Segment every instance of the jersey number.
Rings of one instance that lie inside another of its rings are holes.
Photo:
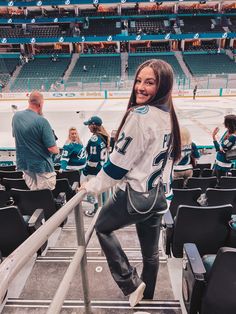
[[[148,185],[148,190],[151,190],[155,185],[154,183],[158,176],[159,177],[161,174],[161,170],[163,163],[164,160],[166,156],[167,152],[168,151],[162,151],[154,158],[153,162],[153,166],[158,166],[158,169],[150,175],[150,176],[147,183]]]
[[[117,140],[117,143],[115,147],[115,148],[119,154],[125,155],[127,151],[128,146],[129,146],[133,139],[133,138],[129,136],[125,137],[125,133],[124,132],[120,135],[122,136]],[[124,141],[123,145],[119,148],[117,144],[120,143],[121,142]]]

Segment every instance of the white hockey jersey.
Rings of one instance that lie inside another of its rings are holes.
[[[169,111],[167,112],[152,106],[141,106],[130,112],[122,129],[113,151],[109,159],[104,165],[102,169],[97,176],[85,184],[86,191],[98,194],[117,184],[120,189],[125,190],[127,181],[135,191],[146,192],[156,185],[160,176],[162,164],[167,152],[167,147],[171,132],[171,123]],[[173,162],[169,157],[163,175],[163,179],[165,186],[167,197],[170,192],[170,184]]]

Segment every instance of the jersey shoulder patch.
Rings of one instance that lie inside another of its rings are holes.
[[[90,138],[91,142],[95,142],[98,141],[98,136],[94,134],[91,138],[91,140]]]
[[[145,106],[141,106],[134,109],[134,112],[141,114],[146,114],[149,110],[149,108],[146,104]]]

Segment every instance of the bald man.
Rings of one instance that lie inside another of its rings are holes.
[[[52,157],[52,154],[58,154],[59,150],[56,144],[52,129],[48,121],[42,116],[42,112],[44,100],[43,96],[39,91],[34,91],[29,95],[28,106],[26,110],[16,112],[13,117],[12,124],[14,138],[15,136],[17,170],[22,170],[24,174],[24,178],[28,187],[32,190],[44,189],[47,188],[51,190],[55,188],[56,180],[56,175],[54,168]]]

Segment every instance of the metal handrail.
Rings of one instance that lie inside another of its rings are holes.
[[[0,265],[0,278],[1,283],[0,288],[0,305],[3,301],[9,285],[11,281],[15,278],[18,273],[25,265],[28,261],[38,250],[46,241],[49,237],[56,229],[66,219],[69,214],[82,200],[86,193],[85,191],[80,191],[69,201],[52,216],[38,229],[25,241],[4,260]]]

